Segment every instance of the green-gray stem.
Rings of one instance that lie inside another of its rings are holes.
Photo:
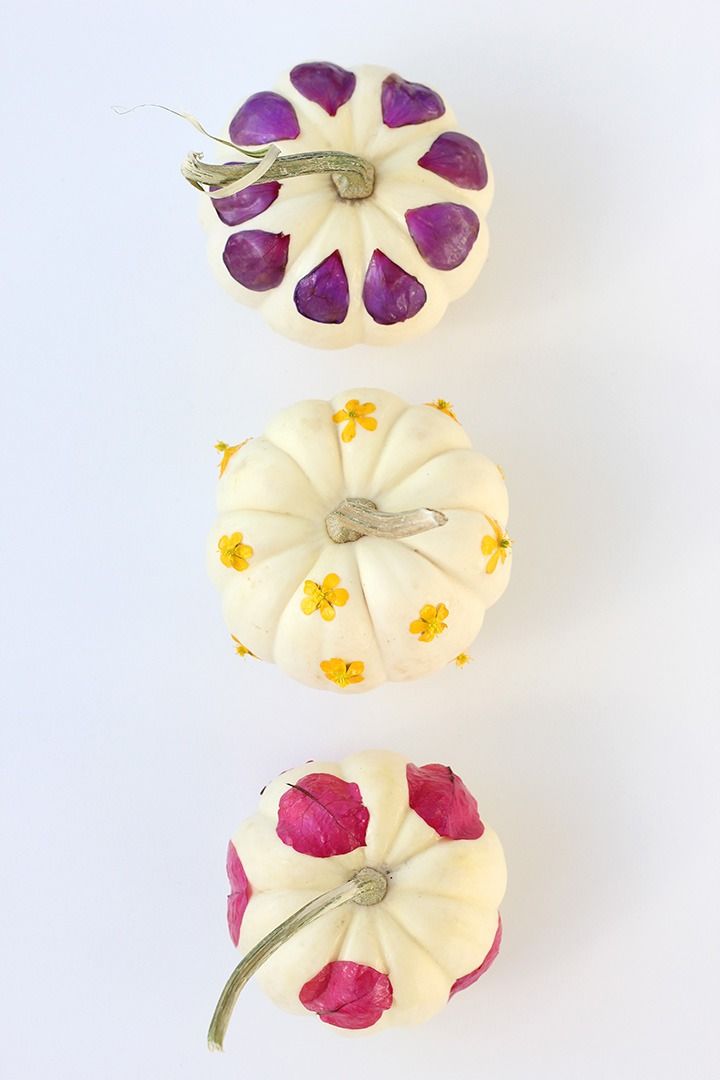
[[[280,156],[264,174],[261,180],[284,180],[303,175],[329,174],[338,194],[345,199],[364,199],[373,193],[376,171],[371,163],[353,154],[338,151],[326,150]],[[206,191],[212,187],[223,187],[241,179],[258,166],[258,160],[224,165],[206,164],[198,154],[189,154],[181,168],[182,175],[194,186]]]
[[[440,511],[424,508],[391,513],[378,510],[376,504],[370,500],[358,498],[350,498],[342,501],[335,510],[326,517],[326,528],[329,536],[336,543],[354,542],[364,536],[372,536],[389,539],[400,539],[410,537],[447,524],[448,517]]]
[[[387,890],[387,876],[374,868],[367,867],[361,869],[346,883],[321,895],[297,911],[262,939],[243,959],[230,976],[221,994],[211,1021],[208,1033],[208,1045],[211,1050],[222,1050],[224,1039],[233,1010],[240,992],[259,967],[292,936],[324,914],[351,901],[364,906],[374,905],[383,899]]]

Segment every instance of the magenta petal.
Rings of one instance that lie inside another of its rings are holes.
[[[422,767],[408,764],[406,770],[410,807],[432,828],[441,836],[451,839],[477,839],[483,835],[484,826],[478,815],[477,803],[460,778],[447,766],[439,764],[429,764]]]
[[[393,990],[388,976],[372,967],[349,961],[335,961],[329,963],[315,976],[302,986],[299,996],[300,1002],[309,1010],[317,1013],[322,1021],[336,1027],[356,1030],[370,1027],[379,1020],[383,1012],[391,1007],[393,1002]]]
[[[227,921],[231,938],[235,946],[237,946],[243,917],[252,893],[251,887],[244,869],[233,843],[230,841],[227,852],[226,868],[231,890],[227,900]]]
[[[223,254],[223,260],[231,276],[243,286],[254,291],[265,291],[274,288],[282,282],[287,264],[290,237],[284,234],[276,234],[260,230],[248,230],[232,234],[228,239]]]
[[[340,324],[345,320],[349,305],[349,288],[342,258],[337,249],[297,283],[294,293],[294,302],[300,314],[307,318],[320,323]]]
[[[377,248],[373,254],[367,270],[363,287],[363,301],[366,309],[376,323],[387,325],[403,322],[412,317],[424,306],[427,296],[425,288],[416,278],[405,271]]]
[[[488,173],[484,154],[479,144],[471,138],[458,132],[446,132],[437,137],[430,148],[418,162],[421,167],[449,181],[458,187],[474,190],[482,190],[488,184]]]
[[[497,930],[489,951],[486,956],[481,965],[468,974],[457,979],[453,984],[450,991],[450,998],[456,993],[467,988],[476,982],[488,969],[492,964],[499,953],[502,939],[502,921],[500,916],[498,916],[498,925]]]
[[[212,204],[221,221],[229,226],[237,226],[259,215],[277,199],[281,186],[276,180],[252,185],[232,195],[212,200]],[[215,186],[210,190],[216,190]]]
[[[384,123],[391,128],[420,124],[441,117],[445,112],[445,105],[439,94],[419,83],[408,82],[396,74],[391,74],[383,81],[381,95],[382,114]]]
[[[294,88],[306,98],[322,107],[333,118],[340,107],[350,99],[356,87],[356,75],[337,65],[327,62],[309,62],[295,66],[290,73],[290,80]]]
[[[301,132],[294,108],[286,98],[275,92],[267,91],[254,94],[240,107],[230,124],[230,140],[238,146],[264,145],[277,140],[296,139]]]
[[[462,264],[467,257],[478,236],[480,225],[477,215],[468,207],[452,203],[438,203],[406,211],[405,217],[409,231],[422,257],[431,267],[441,270],[451,270]]]
[[[365,845],[369,814],[357,785],[349,783],[334,775],[325,773],[312,773],[292,784],[279,800],[277,834],[283,842],[301,854],[322,857],[345,854]]]

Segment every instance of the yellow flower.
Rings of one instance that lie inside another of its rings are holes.
[[[308,616],[318,610],[325,621],[332,621],[335,617],[335,607],[341,607],[345,605],[350,597],[346,589],[338,588],[340,578],[336,573],[327,574],[321,585],[306,579],[304,586],[305,597],[301,602],[301,609]]]
[[[326,678],[341,687],[345,687],[349,684],[356,684],[364,681],[364,663],[360,661],[347,662],[339,658],[333,658],[320,662],[320,667]]]
[[[486,567],[486,574],[492,574],[500,561],[504,563],[510,551],[512,541],[509,536],[495,519],[487,515],[484,515],[491,526],[494,535],[487,534],[483,538],[481,544],[481,550],[483,554],[489,557]]]
[[[257,656],[249,649],[241,643],[235,635],[230,635],[235,645],[235,651],[239,656],[244,657],[248,655],[257,659]]]
[[[221,441],[215,444],[215,448],[222,456],[219,466],[219,475],[222,476],[234,454],[238,451],[251,440],[247,439],[239,444],[231,446]]]
[[[469,654],[462,652],[456,656],[454,662],[457,667],[461,668],[467,665],[471,660],[471,658]]]
[[[445,399],[440,398],[435,401],[424,403],[427,405],[434,408],[448,416],[458,423],[459,423],[458,419],[454,411],[453,405]]]
[[[347,443],[356,436],[356,423],[368,431],[374,431],[377,427],[377,419],[368,415],[376,410],[376,405],[372,403],[361,404],[358,399],[352,399],[346,402],[345,408],[334,414],[332,418],[336,424],[347,422],[341,434],[342,441]]]
[[[436,606],[428,604],[422,607],[419,614],[419,618],[410,623],[409,630],[411,634],[419,634],[419,641],[430,642],[447,628],[447,624],[443,621],[449,614],[448,608],[441,603]]]
[[[230,536],[222,536],[217,544],[222,564],[240,572],[248,568],[249,560],[253,555],[253,548],[243,543],[243,533],[234,533]]]

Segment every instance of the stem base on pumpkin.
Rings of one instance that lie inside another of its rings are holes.
[[[351,498],[342,501],[335,510],[326,517],[326,528],[329,536],[336,543],[354,542],[364,536],[372,536],[389,539],[400,539],[410,537],[447,524],[448,517],[440,511],[424,508],[391,513],[378,510],[376,504],[369,499]]]

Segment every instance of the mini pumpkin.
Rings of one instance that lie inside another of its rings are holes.
[[[223,443],[218,496],[219,517],[208,542],[210,573],[221,592],[225,617],[239,652],[277,663],[286,673],[310,686],[346,694],[368,690],[388,680],[401,681],[426,675],[457,659],[460,666],[483,621],[485,611],[506,589],[511,568],[507,494],[501,468],[475,451],[448,401],[411,406],[388,391],[354,388],[329,401],[305,400],[276,415],[262,436],[231,447]]]
[[[324,1024],[347,1031],[377,1031],[385,1027],[421,1023],[443,1008],[454,994],[474,984],[498,955],[502,931],[498,908],[506,888],[506,867],[500,840],[480,819],[476,801],[454,770],[443,764],[414,765],[397,753],[370,751],[331,764],[312,762],[286,772],[264,789],[258,813],[239,828],[228,847],[227,868],[231,889],[228,899],[228,925],[233,942],[246,955],[225,986],[210,1026],[209,1042],[212,1049],[221,1049],[230,1016],[241,989],[254,973],[274,1003],[291,1012],[316,1015]]]
[[[468,291],[488,256],[488,237],[484,219],[492,201],[493,183],[486,157],[474,138],[460,129],[452,111],[436,91],[383,68],[366,66],[351,71],[329,62],[301,63],[281,78],[275,90],[253,94],[231,117],[227,141],[237,159],[224,165],[209,165],[192,154],[183,167],[184,176],[211,197],[203,201],[202,218],[209,234],[209,258],[222,283],[243,303],[259,307],[271,326],[292,339],[317,347],[338,348],[358,342],[391,345],[426,332],[440,320],[450,302]],[[272,144],[271,154],[249,149]]]

